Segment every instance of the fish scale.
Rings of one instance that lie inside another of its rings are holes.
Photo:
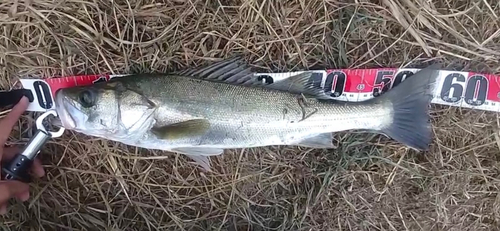
[[[212,82],[203,82],[179,76],[168,76],[141,82],[141,92],[150,87],[148,83],[165,84],[162,91],[153,94],[143,93],[146,98],[158,103],[161,113],[156,113],[155,120],[171,124],[183,119],[170,116],[174,115],[188,115],[194,118],[203,118],[211,122],[212,128],[203,136],[169,141],[178,145],[189,144],[194,142],[209,147],[222,147],[226,146],[235,147],[250,147],[257,144],[270,145],[293,144],[312,134],[362,128],[367,128],[365,124],[370,124],[370,128],[375,129],[385,122],[383,118],[388,118],[390,110],[382,110],[376,115],[378,107],[366,106],[360,104],[338,105],[333,105],[327,102],[311,101],[308,109],[319,109],[305,120],[301,121],[303,116],[298,100],[301,97],[294,94],[262,88],[243,88],[238,86]],[[195,90],[206,93],[207,97],[193,96],[191,84],[197,84]],[[137,81],[129,79],[121,82],[127,87],[128,80]],[[260,96],[248,99],[247,95]],[[288,112],[284,117],[284,110]],[[252,136],[254,140],[248,138]]]
[[[437,76],[435,68],[424,69],[391,90],[378,97],[364,102],[348,103],[336,101],[325,93],[321,88],[310,83],[311,73],[301,73],[282,81],[265,85],[252,76],[247,66],[234,60],[221,62],[197,71],[184,72],[184,75],[174,74],[141,74],[126,76],[90,86],[62,89],[56,93],[57,109],[63,124],[66,128],[87,134],[105,138],[144,148],[172,151],[190,156],[206,168],[206,159],[199,156],[220,155],[224,149],[256,147],[274,145],[296,145],[317,148],[332,148],[332,132],[356,129],[369,130],[385,134],[410,147],[417,149],[425,149],[431,143],[428,109],[431,98],[430,92]],[[242,77],[246,81],[239,81]]]

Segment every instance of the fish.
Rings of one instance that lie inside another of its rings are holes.
[[[59,89],[55,95],[56,111],[64,128],[81,133],[147,149],[160,150],[183,154],[189,157],[206,170],[210,170],[210,157],[222,154],[228,149],[292,145],[312,148],[333,149],[333,133],[342,131],[357,130],[379,133],[391,138],[412,149],[426,151],[432,143],[432,135],[429,110],[438,73],[436,64],[422,69],[396,86],[377,97],[359,102],[349,102],[337,100],[328,94],[322,87],[312,83],[311,72],[298,72],[288,78],[270,83],[266,83],[256,75],[252,68],[241,59],[236,58],[221,61],[202,67],[167,73],[141,73],[126,75],[90,85]]]

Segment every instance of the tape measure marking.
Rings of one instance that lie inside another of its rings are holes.
[[[347,101],[363,101],[376,97],[393,88],[416,73],[420,69],[379,68],[381,69],[336,69],[307,71],[311,73],[310,83],[322,87],[326,93],[338,100]],[[462,107],[488,111],[500,111],[500,89],[499,76],[466,72],[440,70],[432,103],[457,107]],[[28,111],[42,111],[55,108],[53,97],[58,90],[63,88],[88,85],[120,77],[125,75],[83,75],[44,79],[20,79],[23,87],[32,91],[37,99],[29,105]],[[264,83],[272,83],[306,71],[297,71],[299,72],[269,73],[256,73]]]

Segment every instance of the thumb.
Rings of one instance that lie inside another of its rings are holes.
[[[0,127],[2,130],[0,133],[0,143],[3,143],[2,144],[6,142],[12,129],[15,125],[21,116],[29,106],[29,99],[23,96],[19,102],[12,109],[0,122]]]

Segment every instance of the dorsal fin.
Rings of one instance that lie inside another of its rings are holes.
[[[174,73],[175,74],[186,76],[193,78],[244,86],[253,87],[261,87],[284,91],[296,94],[303,94],[312,96],[319,99],[325,99],[334,100],[333,97],[329,96],[318,86],[311,82],[311,73],[305,72],[295,75],[283,80],[269,84],[265,83],[253,72],[251,67],[244,62],[242,58],[238,57],[235,57],[230,59],[221,61],[202,67]]]
[[[312,73],[306,72],[300,73],[280,81],[270,84],[264,86],[270,88],[289,92],[297,94],[303,94],[312,96],[317,99],[334,100],[331,96],[327,95],[322,88],[312,83]]]
[[[213,81],[239,85],[250,86],[259,84],[258,78],[254,74],[254,73],[249,65],[245,64],[241,57],[235,57],[230,59],[221,61],[208,65],[198,68],[173,73],[194,78]]]

